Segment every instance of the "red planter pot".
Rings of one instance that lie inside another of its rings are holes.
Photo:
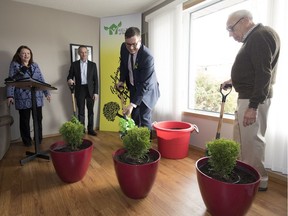
[[[115,170],[119,184],[122,191],[127,197],[134,199],[140,199],[146,197],[150,191],[155,181],[158,168],[158,164],[160,160],[161,156],[159,152],[154,149],[150,149],[150,153],[156,156],[157,160],[149,163],[138,165],[133,165],[121,162],[122,161],[117,160],[117,156],[122,154],[126,151],[123,149],[119,149],[113,153],[113,157],[114,165]]]
[[[248,172],[255,176],[256,180],[255,182],[247,184],[233,184],[219,181],[212,178],[206,175],[199,170],[199,168],[208,162],[208,157],[203,157],[196,162],[196,167],[197,177],[198,183],[203,200],[209,213],[214,216],[242,216],[246,214],[250,207],[257,192],[260,181],[260,176],[258,172],[254,168],[247,164],[237,160],[237,166],[240,166],[244,169],[248,170]]]
[[[189,148],[190,138],[191,133],[195,130],[198,132],[198,130],[197,126],[186,122],[172,121],[161,121],[163,122],[158,122],[153,124],[154,129],[155,128],[157,136],[158,144],[158,149],[161,154],[162,157],[170,159],[181,159],[187,157]]]
[[[50,146],[50,155],[55,169],[57,174],[62,181],[68,183],[73,183],[81,180],[85,175],[89,166],[91,160],[93,148],[93,144],[90,140],[84,139],[83,138],[83,143],[88,143],[89,147],[88,148],[77,151],[71,152],[60,152],[56,150],[59,149],[66,145],[63,140],[55,143]]]

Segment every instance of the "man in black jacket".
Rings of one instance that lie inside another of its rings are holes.
[[[81,45],[78,49],[78,53],[80,57],[80,60],[74,61],[71,65],[67,79],[68,85],[75,85],[75,96],[77,104],[78,110],[78,118],[81,123],[85,126],[85,100],[88,112],[88,124],[87,129],[89,135],[95,136],[97,135],[93,128],[94,124],[94,113],[93,109],[95,100],[98,99],[98,78],[97,67],[95,63],[88,60],[88,51],[86,46]]]

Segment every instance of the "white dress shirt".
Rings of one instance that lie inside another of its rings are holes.
[[[82,85],[86,85],[87,83],[87,67],[88,63],[87,60],[85,61],[80,60],[80,64],[81,78],[81,83]]]

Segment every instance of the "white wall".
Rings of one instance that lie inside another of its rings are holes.
[[[182,116],[182,121],[191,123],[196,125],[199,129],[199,133],[196,133],[195,131],[191,133],[190,140],[190,145],[194,146],[201,149],[205,149],[205,144],[209,141],[210,141],[216,138],[217,129],[219,118],[208,118],[204,116],[200,116],[196,117],[192,114],[185,114],[185,112]],[[220,135],[221,138],[233,139],[233,124],[231,123],[227,123],[223,122],[222,125]]]
[[[93,59],[96,63],[99,71],[99,51],[100,19],[51,9],[13,2],[6,0],[1,0],[0,5],[0,86],[4,86],[4,80],[8,75],[8,70],[10,62],[16,50],[20,45],[24,44],[28,46],[32,49],[34,56],[34,60],[38,63],[47,82],[58,88],[56,91],[51,91],[52,99],[50,105],[46,100],[43,110],[43,130],[44,136],[57,134],[60,126],[63,122],[70,118],[73,112],[70,91],[66,84],[66,78],[70,64],[70,56],[69,43],[93,45]],[[205,118],[194,117],[184,114],[181,120],[195,124],[199,127],[200,133],[192,132],[190,144],[197,147],[205,149],[205,143],[215,137],[217,128],[218,121],[212,120]],[[18,113],[12,105],[11,112],[15,121],[12,127],[12,140],[20,139]],[[232,138],[232,125],[224,123],[222,127],[221,137]],[[95,114],[98,113],[98,103],[95,106]],[[95,127],[99,127],[98,116],[94,116],[98,118]]]
[[[26,4],[13,2],[8,0],[1,0],[0,7],[0,86],[4,86],[4,80],[8,75],[9,65],[12,58],[17,49],[21,45],[26,45],[31,48],[34,56],[34,61],[38,63],[47,83],[55,87],[59,90],[51,91],[52,99],[50,105],[45,99],[45,104],[43,108],[43,136],[48,135],[57,134],[60,126],[63,122],[70,118],[73,113],[71,95],[66,83],[66,79],[70,65],[70,43],[90,45],[93,46],[93,60],[97,65],[99,71],[99,45],[100,19],[93,17],[80,15]],[[11,135],[13,140],[20,138],[18,112],[12,105],[11,110],[14,120]],[[95,127],[99,126],[98,117],[98,103],[95,106]]]

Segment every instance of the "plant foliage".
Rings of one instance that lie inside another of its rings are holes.
[[[127,134],[123,137],[123,141],[124,147],[126,151],[127,156],[136,160],[139,159],[144,158],[147,154],[152,145],[150,141],[150,130],[146,127],[137,127],[137,126],[127,131]]]
[[[62,136],[67,143],[67,145],[72,149],[70,150],[74,151],[78,150],[81,145],[82,145],[84,133],[84,125],[73,115],[70,121],[65,122],[61,127],[59,131]]]
[[[220,139],[216,139],[207,143],[206,145],[208,152],[209,157],[208,162],[211,167],[211,171],[218,175],[222,178],[225,179],[229,179],[230,176],[232,172],[236,165],[236,161],[240,151],[240,144],[232,140],[222,138]]]
[[[194,109],[202,110],[205,111],[220,112],[221,95],[219,91],[220,85],[219,81],[218,81],[202,71],[196,78],[195,97],[195,104]],[[236,103],[238,95],[236,91],[233,89],[231,93],[227,99],[226,98],[225,107],[225,113],[232,114],[234,114],[236,107]]]
[[[119,131],[121,135],[121,137],[125,136],[128,130],[132,129],[132,128],[136,127],[134,120],[132,118],[126,117],[126,119],[120,118],[119,123]]]

